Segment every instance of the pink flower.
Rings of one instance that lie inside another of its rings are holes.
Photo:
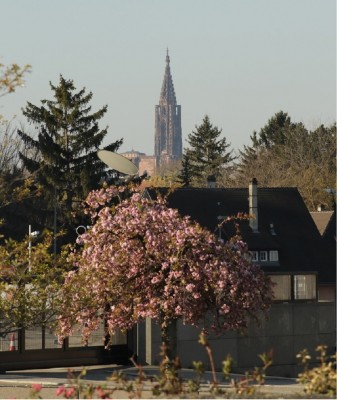
[[[73,398],[73,397],[76,393],[76,391],[74,387],[70,387],[72,388],[66,390],[65,394],[65,398],[69,399],[72,398]]]
[[[190,285],[189,283],[186,287],[186,291],[188,292],[192,292],[194,290],[195,286],[196,285],[194,285],[190,283]]]
[[[57,388],[56,393],[57,396],[63,395],[64,391],[65,393],[65,387],[63,386],[61,386]]]
[[[147,317],[160,319],[163,327],[168,326],[170,319],[183,318],[185,324],[197,325],[207,311],[210,322],[219,332],[246,326],[250,312],[258,316],[261,310],[267,310],[272,300],[272,288],[270,282],[259,267],[250,264],[247,247],[238,235],[222,245],[216,236],[187,217],[181,217],[176,210],[169,209],[164,198],[153,201],[144,199],[136,189],[131,197],[122,200],[131,189],[110,187],[91,192],[86,201],[88,206],[87,213],[92,219],[91,227],[81,238],[83,246],[70,253],[69,260],[78,268],[67,276],[63,288],[64,307],[59,329],[61,339],[70,336],[74,325],[81,326],[82,337],[86,338],[98,327],[100,322],[106,320],[108,333],[129,329]],[[74,396],[73,390],[58,388],[61,395]],[[111,206],[112,198],[119,200]]]
[[[42,389],[42,385],[38,383],[34,383],[33,385],[32,383],[32,387],[33,391],[38,392],[40,392]]]

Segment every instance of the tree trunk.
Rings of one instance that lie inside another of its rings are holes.
[[[162,327],[161,328],[162,343],[166,348],[166,354],[170,360],[173,360],[177,355],[177,320],[175,319],[170,322],[168,326]]]

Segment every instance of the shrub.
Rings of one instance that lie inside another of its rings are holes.
[[[310,369],[309,364],[311,357],[306,349],[301,351],[297,356],[304,367],[304,371],[298,375],[298,382],[304,384],[304,390],[307,394],[314,395],[327,395],[335,397],[336,395],[336,353],[332,356],[327,356],[327,346],[321,345],[316,348],[316,351],[320,353],[316,358],[319,362],[318,366]]]

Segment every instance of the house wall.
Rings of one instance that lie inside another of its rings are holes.
[[[318,295],[319,301],[329,301],[333,302],[336,301],[336,285],[319,285],[318,288]]]
[[[311,354],[315,356],[315,350],[318,345],[323,344],[328,345],[328,352],[333,352],[336,344],[336,322],[335,303],[323,302],[325,303],[303,303],[273,304],[268,320],[264,320],[259,327],[251,323],[246,334],[241,334],[234,332],[228,332],[220,337],[211,336],[209,340],[213,353],[216,369],[221,370],[222,362],[229,353],[234,360],[234,372],[243,372],[255,366],[262,365],[258,355],[273,350],[273,364],[268,371],[268,375],[294,377],[302,370],[299,366],[296,357],[300,350],[307,348]],[[179,321],[177,325],[177,351],[183,368],[191,368],[193,361],[203,361],[207,369],[211,367],[205,350],[198,342],[198,337],[200,330],[190,326],[185,326]],[[160,349],[161,341],[159,327],[152,320],[147,320],[137,332],[141,335],[137,341],[143,345],[138,347],[138,359],[140,363],[156,364],[160,362]]]

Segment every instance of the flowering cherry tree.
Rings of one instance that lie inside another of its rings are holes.
[[[187,324],[197,325],[208,315],[209,328],[218,332],[245,327],[250,316],[257,317],[261,310],[268,310],[272,297],[271,283],[259,267],[251,264],[246,244],[237,235],[223,245],[214,235],[187,217],[180,216],[177,210],[169,209],[164,198],[153,201],[142,197],[137,189],[123,201],[123,188],[109,187],[91,193],[86,201],[93,226],[77,239],[80,245],[71,255],[72,261],[77,268],[67,276],[64,287],[63,300],[63,314],[60,318],[60,338],[71,335],[75,325],[81,327],[84,342],[102,320],[106,321],[108,334],[113,334],[117,328],[126,331],[147,317],[155,319],[161,326],[163,341],[167,341],[167,334],[170,323],[180,318]],[[112,205],[114,198],[120,199]]]

